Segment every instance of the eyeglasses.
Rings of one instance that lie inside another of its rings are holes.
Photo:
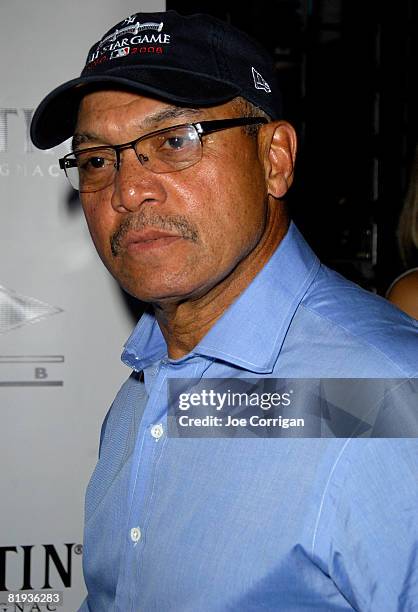
[[[205,121],[197,123],[178,125],[148,133],[130,142],[118,145],[94,147],[73,151],[59,160],[60,169],[63,169],[72,187],[81,192],[94,192],[105,188],[112,184],[121,163],[121,152],[126,149],[132,148],[142,166],[154,173],[168,173],[183,170],[201,161],[203,144],[202,137],[211,133],[235,127],[268,123],[265,118],[251,117]]]

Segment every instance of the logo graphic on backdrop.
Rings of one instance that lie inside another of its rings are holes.
[[[46,150],[41,152],[34,148],[30,138],[30,126],[34,109],[27,108],[6,107],[8,108],[0,108],[0,180],[10,177],[37,179],[62,177],[57,159],[70,152],[70,145],[68,141],[52,149]]]
[[[115,30],[96,44],[92,53],[88,56],[86,64],[94,66],[105,61],[112,60],[132,54],[139,53],[163,53],[163,49],[162,45],[170,44],[170,34],[163,33],[164,22],[149,22],[141,23],[138,21],[134,22],[136,14],[124,20],[125,27]]]
[[[54,593],[60,592],[61,602],[65,604],[65,589],[70,589],[73,585],[73,577],[75,566],[78,575],[81,571],[81,567],[77,567],[78,559],[81,559],[83,548],[82,544],[67,543],[60,545],[51,544],[0,546],[0,611],[14,612],[18,610],[26,612],[39,612],[43,611],[54,612],[59,609],[53,599],[50,603],[46,597],[41,594]],[[23,593],[30,593],[36,591],[41,597],[25,599],[32,603],[23,604],[22,599]],[[10,593],[13,593],[13,597],[9,597]],[[36,603],[44,600],[44,603]]]
[[[0,359],[0,387],[8,387],[47,386],[51,387],[62,386],[63,382],[60,376],[60,367],[64,362],[64,357],[60,355],[2,355]],[[6,333],[30,324],[38,323],[56,314],[63,312],[61,308],[50,305],[34,298],[20,295],[0,285],[0,334]]]
[[[61,308],[50,305],[34,298],[21,295],[1,285],[0,286],[0,334],[5,333],[19,327],[38,322],[50,316],[64,311]]]
[[[0,388],[5,387],[63,387],[63,383],[61,370],[64,363],[64,355],[2,355],[0,358]]]

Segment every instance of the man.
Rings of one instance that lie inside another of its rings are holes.
[[[416,609],[418,598],[418,568],[416,559],[418,454],[415,440],[268,437],[206,436],[187,438],[167,435],[168,379],[381,378],[415,378],[418,372],[418,333],[412,322],[383,300],[367,293],[321,265],[287,215],[282,200],[292,182],[296,144],[295,131],[280,116],[280,101],[271,63],[265,52],[246,35],[208,16],[183,17],[171,12],[133,15],[116,25],[91,50],[81,77],[54,89],[33,115],[32,137],[36,145],[46,149],[73,135],[74,151],[60,162],[70,181],[78,189],[93,241],[106,267],[129,293],[150,305],[125,346],[122,358],[134,371],[112,405],[102,429],[100,458],[87,490],[84,565],[88,596],[80,610],[117,611],[371,610],[381,612]]]

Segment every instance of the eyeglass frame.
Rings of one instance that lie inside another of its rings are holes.
[[[129,142],[116,145],[103,145],[95,147],[89,147],[82,149],[74,150],[58,160],[60,169],[64,171],[70,185],[74,188],[67,174],[66,169],[78,167],[77,159],[67,159],[71,156],[87,152],[93,152],[105,149],[114,149],[116,156],[116,161],[115,166],[116,172],[119,170],[121,161],[120,151],[132,148],[139,162],[143,165],[145,161],[149,161],[147,157],[137,152],[136,147],[139,142],[162,133],[180,128],[193,127],[196,131],[200,141],[201,149],[203,149],[203,144],[202,137],[215,132],[235,127],[261,124],[265,124],[269,122],[265,117],[240,117],[236,118],[203,121],[194,123],[187,123],[171,126],[147,133]],[[175,170],[165,172],[169,173],[184,170],[182,168]],[[201,158],[186,168],[191,167],[201,160]],[[149,171],[155,173],[154,171],[144,166]],[[97,190],[104,189],[112,183]],[[164,174],[164,172],[155,174]]]

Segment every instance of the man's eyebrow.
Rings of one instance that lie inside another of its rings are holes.
[[[146,117],[138,123],[138,129],[140,130],[158,126],[158,124],[170,119],[195,117],[201,113],[201,109],[196,108],[176,107],[168,107]],[[99,136],[93,132],[76,132],[72,139],[72,149],[74,150],[82,144],[94,141],[99,142],[103,140]]]
[[[140,126],[146,128],[154,125],[169,119],[193,117],[201,113],[201,109],[197,108],[177,107],[172,106],[164,109],[146,117],[142,122],[141,120]]]
[[[100,141],[100,140],[99,136],[93,133],[86,132],[82,132],[80,133],[76,132],[73,136],[72,141],[72,150],[75,150],[80,144],[87,143],[93,141]]]

